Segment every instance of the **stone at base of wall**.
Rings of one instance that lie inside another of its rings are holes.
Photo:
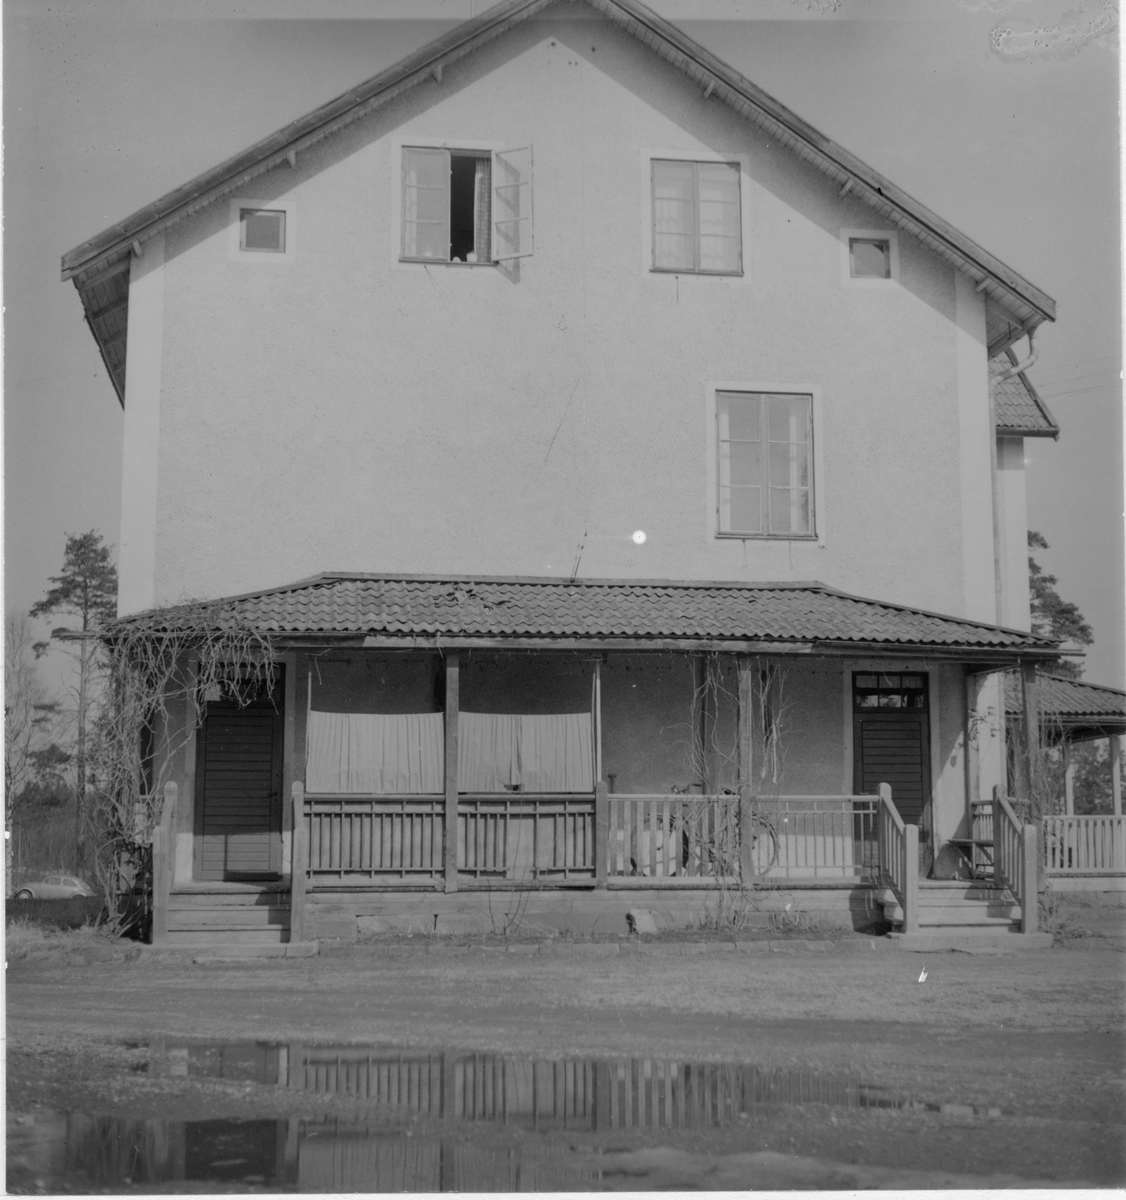
[[[627,936],[631,932],[627,913],[644,911],[657,931],[750,929],[825,936],[867,928],[882,918],[882,909],[870,887],[768,888],[741,895],[702,890],[678,892],[654,889],[464,892],[352,892],[322,890],[309,895],[306,912],[308,935],[313,938],[354,940],[358,937],[387,934],[435,937],[475,934],[528,938]]]

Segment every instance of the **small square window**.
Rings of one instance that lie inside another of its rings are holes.
[[[854,237],[849,239],[849,256],[850,276],[854,278],[891,279],[891,245],[888,239]]]
[[[239,210],[240,233],[240,250],[254,252],[285,253],[286,223],[286,214],[284,210],[244,208]]]

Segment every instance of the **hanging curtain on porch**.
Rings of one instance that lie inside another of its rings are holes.
[[[436,794],[444,791],[444,730],[443,713],[379,714],[334,713],[310,711],[307,736],[306,790],[311,793],[412,794]]]
[[[516,788],[528,792],[593,792],[593,721],[590,712],[545,715],[489,714],[461,711],[459,715],[458,740],[459,790],[470,792],[502,792]]]

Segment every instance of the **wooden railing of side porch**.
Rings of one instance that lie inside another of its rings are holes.
[[[1022,914],[1022,932],[1035,933],[1038,928],[1038,837],[1035,825],[1021,823],[1009,802],[995,786],[993,796],[993,873],[996,886],[1007,886],[1020,906]]]
[[[918,932],[918,826],[905,823],[894,805],[890,785],[880,784],[878,791],[880,801],[878,820],[878,838],[880,873],[883,881],[894,893],[904,914],[903,932],[909,934]]]
[[[1085,815],[1061,815],[1047,815],[1042,820],[1044,841],[1044,861],[1048,876],[1071,877],[1089,875],[1120,876],[1126,874],[1126,816],[1105,814]]]

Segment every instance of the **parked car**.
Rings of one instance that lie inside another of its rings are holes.
[[[14,899],[19,900],[44,899],[65,899],[91,897],[95,894],[88,885],[76,876],[65,874],[48,874],[40,880],[25,883],[15,892]]]

